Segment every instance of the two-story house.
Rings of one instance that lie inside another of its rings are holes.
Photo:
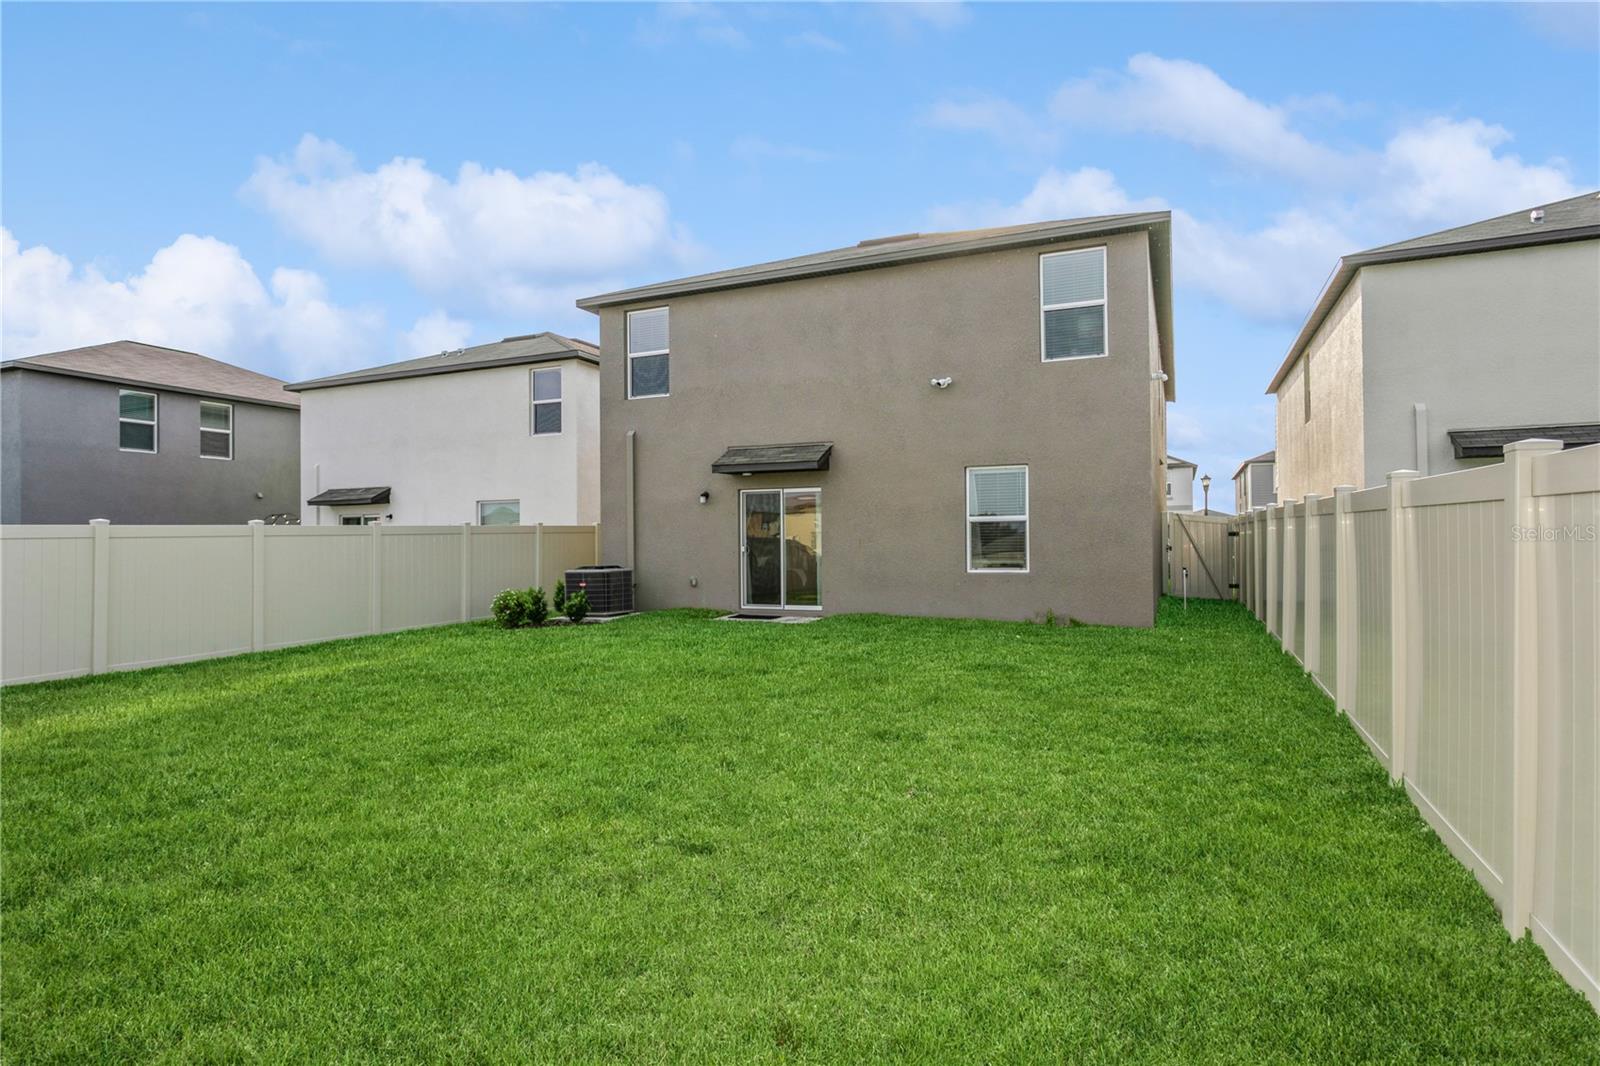
[[[1406,468],[1433,475],[1503,458],[1503,444],[1531,437],[1557,438],[1573,446],[1600,440],[1600,193],[1588,194],[1343,257],[1266,391],[1277,398],[1276,456],[1278,496],[1287,499],[1330,492],[1339,483],[1363,487],[1381,484],[1388,472]]]
[[[1232,477],[1235,489],[1235,511],[1239,514],[1246,514],[1256,508],[1276,505],[1276,494],[1275,451],[1269,451],[1242,461]]]
[[[869,612],[1024,619],[1046,615],[1115,624],[1151,625],[1160,584],[1165,402],[1174,397],[1169,214],[1157,212],[865,241],[852,247],[580,299],[600,320],[602,518],[605,561],[633,565],[640,607],[703,606],[756,612]]]
[[[301,400],[301,488],[306,524],[591,524],[599,519],[599,418],[598,351],[590,344],[545,331],[289,385]]]
[[[1168,455],[1166,461],[1165,490],[1165,508],[1170,512],[1189,512],[1194,510],[1194,482],[1197,468],[1193,463],[1175,456]]]
[[[295,521],[300,511],[297,495],[299,402],[282,381],[191,352],[124,340],[0,362],[0,521],[9,524],[76,524],[99,518],[125,524],[238,524],[253,520],[281,523]]]

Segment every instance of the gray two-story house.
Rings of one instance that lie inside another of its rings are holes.
[[[640,607],[703,606],[761,613],[863,612],[1026,619],[1053,615],[1100,623],[1151,625],[1160,585],[1166,402],[1174,398],[1169,214],[1156,212],[864,241],[858,246],[611,293],[578,301],[600,317],[602,538],[606,561],[633,565]]]
[[[98,518],[129,524],[234,524],[256,519],[278,523],[298,520],[299,400],[279,380],[194,353],[125,340],[0,362],[0,523],[75,524]]]

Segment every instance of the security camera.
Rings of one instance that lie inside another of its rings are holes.
[[[952,383],[954,378],[947,376],[930,379],[931,386],[940,389],[947,389]]]

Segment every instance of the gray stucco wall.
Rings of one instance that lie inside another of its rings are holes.
[[[1413,403],[1427,406],[1428,472],[1436,474],[1480,463],[1456,461],[1447,433],[1457,429],[1600,421],[1600,240],[1586,241],[1363,268],[1365,485],[1380,485],[1390,470],[1418,467]]]
[[[119,451],[118,389],[116,384],[31,371],[8,370],[1,376],[5,486],[3,495],[4,523],[80,523],[96,517],[126,524],[235,524],[277,513],[298,514],[299,411],[233,401],[234,409],[234,459],[225,461],[199,457],[199,396],[158,389],[159,442],[156,454]]]
[[[1005,251],[671,299],[671,397],[626,399],[623,307],[601,312],[602,514],[605,561],[622,562],[627,552],[626,433],[637,431],[636,561],[640,606],[738,607],[740,599],[739,490],[776,486],[822,488],[821,599],[825,610],[1024,619],[1054,613],[1093,622],[1151,625],[1160,575],[1158,456],[1165,454],[1152,403],[1148,243],[1137,233],[1031,249]],[[1099,245],[1108,246],[1109,358],[1040,362],[1038,256],[1044,252]],[[1030,477],[1030,573],[966,573],[965,468],[1027,463]],[[730,445],[821,441],[836,445],[829,471],[744,477],[714,474],[710,464]],[[930,388],[930,377],[953,376],[948,390]]]

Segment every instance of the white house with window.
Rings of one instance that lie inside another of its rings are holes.
[[[545,332],[289,385],[301,397],[301,488],[304,524],[590,524],[599,520],[599,389],[597,348],[585,342]]]
[[[1191,462],[1170,454],[1166,457],[1165,470],[1165,509],[1170,512],[1177,511],[1184,512],[1193,511],[1195,501],[1194,484],[1197,467]]]

